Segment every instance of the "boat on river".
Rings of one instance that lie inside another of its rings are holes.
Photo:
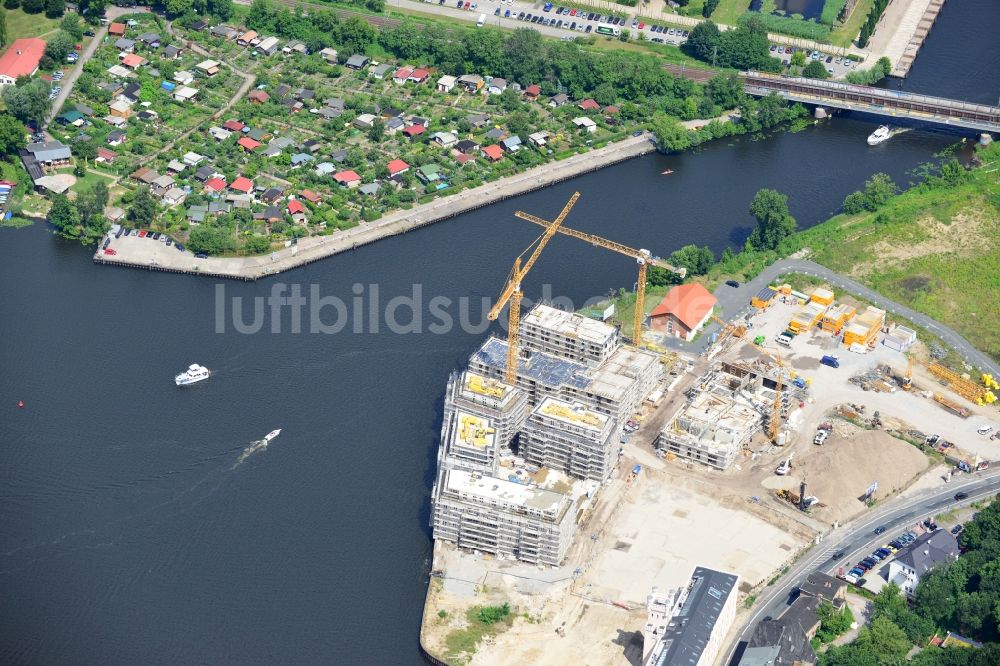
[[[869,146],[873,146],[878,145],[888,140],[892,135],[892,131],[888,125],[882,125],[868,137],[867,142]]]
[[[186,386],[208,379],[211,375],[211,371],[207,368],[198,364],[191,364],[187,370],[175,376],[175,384],[178,386]]]

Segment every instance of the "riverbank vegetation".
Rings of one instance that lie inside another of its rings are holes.
[[[914,602],[911,606],[895,584],[888,584],[873,600],[869,625],[861,629],[858,638],[850,644],[834,647],[819,655],[819,666],[856,666],[860,664],[886,664],[903,663],[915,646],[921,649],[909,662],[915,666],[990,666],[1000,663],[1000,523],[1000,504],[994,501],[966,525],[959,539],[963,552],[956,561],[940,565],[923,575],[916,589]],[[939,640],[944,639],[950,631],[960,635],[958,646],[938,646]],[[970,641],[981,643],[981,647],[962,646],[961,642]]]

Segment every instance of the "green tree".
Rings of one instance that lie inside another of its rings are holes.
[[[32,14],[41,13],[45,8],[46,0],[21,0],[21,7],[25,13]]]
[[[86,163],[88,163],[97,157],[97,144],[92,140],[80,140],[73,143],[72,151],[77,160],[82,160]]]
[[[6,12],[0,12],[0,48],[6,46],[7,42]]]
[[[688,53],[697,59],[711,63],[716,49],[720,44],[721,34],[716,24],[711,21],[704,21],[693,28],[682,48]]]
[[[660,152],[667,153],[683,151],[691,145],[690,133],[677,119],[662,113],[656,113],[651,120],[649,128],[656,138],[657,148]]]
[[[33,123],[37,126],[41,126],[51,107],[52,102],[49,98],[50,85],[42,79],[21,77],[14,86],[4,86],[2,90],[2,96],[8,111],[24,124]]]
[[[4,8],[12,10],[19,8],[21,4],[21,0],[4,0]]]
[[[381,143],[385,135],[385,130],[383,122],[379,119],[376,119],[368,130],[367,135],[370,142],[377,143]]]
[[[697,276],[706,274],[715,262],[715,256],[713,251],[709,247],[705,246],[700,247],[690,244],[683,247],[671,253],[669,260],[671,264],[686,268],[688,276]]]
[[[24,125],[16,119],[13,115],[5,113],[0,113],[0,158],[7,159],[12,159],[16,157],[19,150],[23,148],[26,144],[26,129]]]
[[[233,4],[232,0],[210,0],[208,4],[208,11],[213,15],[224,21],[228,20],[232,17],[233,11]]]
[[[702,9],[702,14],[704,18],[709,18],[718,6],[720,1],[721,0],[706,0],[704,5]]]
[[[824,64],[817,60],[813,60],[803,68],[802,74],[804,77],[818,79],[825,79],[829,77],[829,73]]]
[[[76,205],[82,223],[86,226],[94,226],[98,219],[102,217],[104,208],[107,206],[109,199],[109,193],[107,185],[103,179],[96,182],[93,187],[80,193],[77,198]]]
[[[48,18],[57,18],[62,16],[65,12],[65,0],[46,0],[45,13]]]
[[[80,222],[80,216],[78,210],[66,196],[61,194],[54,194],[52,200],[52,204],[48,216],[48,220],[58,229],[65,234],[73,234]]]
[[[823,601],[817,609],[817,614],[820,620],[821,624],[816,636],[823,643],[830,642],[850,629],[854,619],[850,609],[846,604],[838,611],[829,601]]]
[[[889,199],[898,193],[898,188],[889,175],[881,172],[875,174],[867,180],[864,192],[865,202],[865,208],[870,211],[877,210],[887,203]]]
[[[750,205],[750,212],[757,221],[757,225],[751,233],[748,241],[756,250],[772,250],[777,248],[783,240],[796,230],[796,219],[790,215],[787,203],[788,199],[786,195],[771,189],[761,189],[757,193]]]
[[[375,41],[376,31],[369,23],[357,16],[351,16],[340,24],[338,30],[338,41],[347,53],[362,53]]]
[[[73,12],[65,14],[60,24],[60,29],[73,37],[74,40],[80,40],[84,36],[85,28],[79,14]]]
[[[706,85],[705,92],[712,102],[723,109],[736,109],[746,97],[740,76],[719,74],[711,78]]]
[[[158,212],[159,207],[155,198],[147,187],[142,187],[135,194],[128,210],[128,218],[138,226],[149,226],[154,220]]]
[[[806,54],[804,50],[800,48],[795,51],[792,55],[790,60],[790,64],[794,66],[800,67],[804,67],[806,64]]]
[[[844,212],[851,215],[860,213],[866,209],[866,204],[867,200],[863,192],[859,191],[855,191],[845,197],[842,205]]]
[[[242,248],[249,254],[260,254],[268,252],[271,246],[271,242],[269,236],[257,235],[247,237]]]
[[[45,51],[45,55],[50,58],[56,63],[60,63],[64,62],[67,56],[74,48],[75,41],[70,33],[64,31],[60,31],[46,42]]]
[[[182,16],[193,10],[194,6],[194,0],[166,0],[165,7],[168,18],[175,18],[179,16]]]
[[[511,610],[509,604],[505,602],[502,606],[487,606],[480,608],[477,617],[483,624],[490,625],[505,620],[510,616]]]
[[[192,230],[189,237],[188,247],[192,252],[213,255],[221,254],[235,249],[235,243],[231,232],[227,229],[207,224],[201,224]]]

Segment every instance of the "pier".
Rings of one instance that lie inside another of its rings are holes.
[[[895,61],[892,76],[899,77],[906,77],[924,42],[944,5],[945,0],[930,0],[908,42],[904,48],[901,56]]]
[[[651,135],[635,136],[562,160],[538,166],[516,175],[456,193],[410,209],[393,211],[376,221],[330,235],[309,237],[265,255],[241,257],[219,257],[197,258],[189,251],[180,252],[174,247],[147,238],[131,237],[112,238],[111,247],[117,254],[109,255],[99,249],[92,258],[97,264],[146,270],[200,275],[217,278],[251,281],[275,275],[344,252],[353,250],[385,238],[401,234],[529,192],[533,191],[643,155],[656,149]]]

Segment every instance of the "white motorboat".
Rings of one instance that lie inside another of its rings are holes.
[[[193,384],[205,380],[211,376],[211,371],[207,368],[198,364],[192,364],[186,371],[179,374],[175,377],[175,384],[178,386],[184,386]]]
[[[281,433],[281,429],[277,429],[272,431],[265,436],[263,440],[265,444],[269,443],[274,439]]]
[[[892,134],[890,127],[887,125],[882,125],[868,137],[867,141],[868,145],[873,146],[880,144],[891,138]]]

